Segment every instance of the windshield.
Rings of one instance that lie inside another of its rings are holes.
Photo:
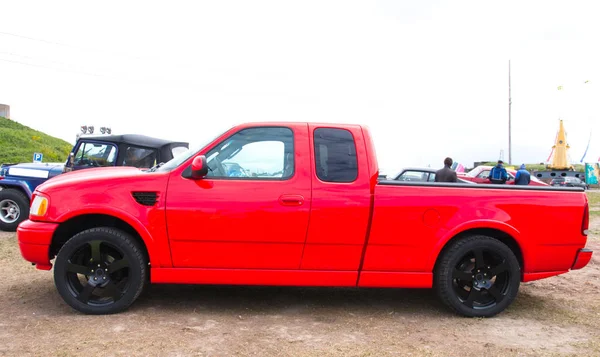
[[[219,133],[219,134],[190,147],[190,149],[177,154],[177,156],[170,160],[159,168],[155,171],[164,172],[170,171],[177,167],[192,157],[208,144],[224,133]]]

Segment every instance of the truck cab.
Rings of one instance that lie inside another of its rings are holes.
[[[142,169],[148,169],[157,164],[167,162],[180,153],[188,149],[189,144],[185,142],[178,142],[159,139],[141,135],[128,134],[124,135],[80,135],[65,163],[34,163],[8,164],[0,166],[0,231],[15,231],[19,223],[26,219],[28,215],[31,196],[37,186],[49,179],[66,172],[92,168],[114,166],[130,166]]]

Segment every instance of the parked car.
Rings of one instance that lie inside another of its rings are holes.
[[[585,189],[589,189],[589,185],[584,182],[578,178],[576,177],[559,177],[551,180],[550,184],[551,186],[568,187],[580,187]]]
[[[435,177],[437,170],[430,168],[405,168],[390,179],[398,181],[417,182],[435,182]],[[475,183],[465,179],[457,176],[457,183],[475,184]]]
[[[206,146],[192,149],[159,167],[144,171],[133,168],[104,168],[67,173],[47,181],[35,189],[29,219],[20,224],[17,235],[22,257],[44,271],[53,268],[55,285],[62,299],[76,310],[91,314],[115,313],[127,309],[148,283],[216,284],[406,288],[435,288],[441,300],[461,315],[490,317],[502,311],[514,301],[521,283],[551,277],[584,267],[590,261],[593,251],[586,249],[589,215],[587,199],[583,189],[526,186],[449,184],[387,180],[378,181],[378,163],[369,129],[358,125],[300,123],[253,123],[233,127]],[[266,174],[261,177],[229,177],[222,166],[223,162],[235,163],[245,169]],[[268,177],[268,173],[282,172],[281,177]]]
[[[458,174],[461,179],[462,179],[474,182],[480,184],[490,184],[489,175],[491,170],[494,166],[488,166],[482,165],[476,167],[467,173]],[[508,175],[508,179],[506,184],[510,185],[514,185],[516,173],[518,171],[511,169],[506,169]],[[530,186],[549,186],[544,182],[543,182],[532,175],[531,174]]]
[[[169,141],[141,135],[88,135],[79,137],[69,156],[65,163],[35,163],[7,164],[0,166],[0,231],[15,231],[19,223],[26,219],[29,214],[30,199],[36,187],[47,180],[69,171],[110,166],[132,166],[138,168],[150,168],[158,163],[169,161],[178,154],[188,149],[188,143]]]

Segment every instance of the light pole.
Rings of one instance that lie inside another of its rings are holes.
[[[512,153],[511,132],[511,103],[512,105],[511,98],[511,86],[510,65],[510,59],[509,62],[509,77],[508,75],[509,83],[509,87],[508,85],[509,91],[508,102],[509,106],[508,121],[508,160],[509,166],[512,162]]]

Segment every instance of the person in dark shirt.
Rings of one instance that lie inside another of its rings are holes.
[[[491,183],[496,184],[503,184],[507,182],[508,176],[506,169],[503,166],[503,161],[499,160],[496,166],[492,168],[489,175],[489,179]]]
[[[457,175],[455,171],[451,168],[453,161],[451,158],[447,157],[444,161],[444,168],[440,169],[441,170],[436,171],[435,182],[457,182]]]
[[[516,174],[515,179],[515,185],[529,185],[531,178],[530,179],[530,174],[526,169],[524,164],[522,164]]]

